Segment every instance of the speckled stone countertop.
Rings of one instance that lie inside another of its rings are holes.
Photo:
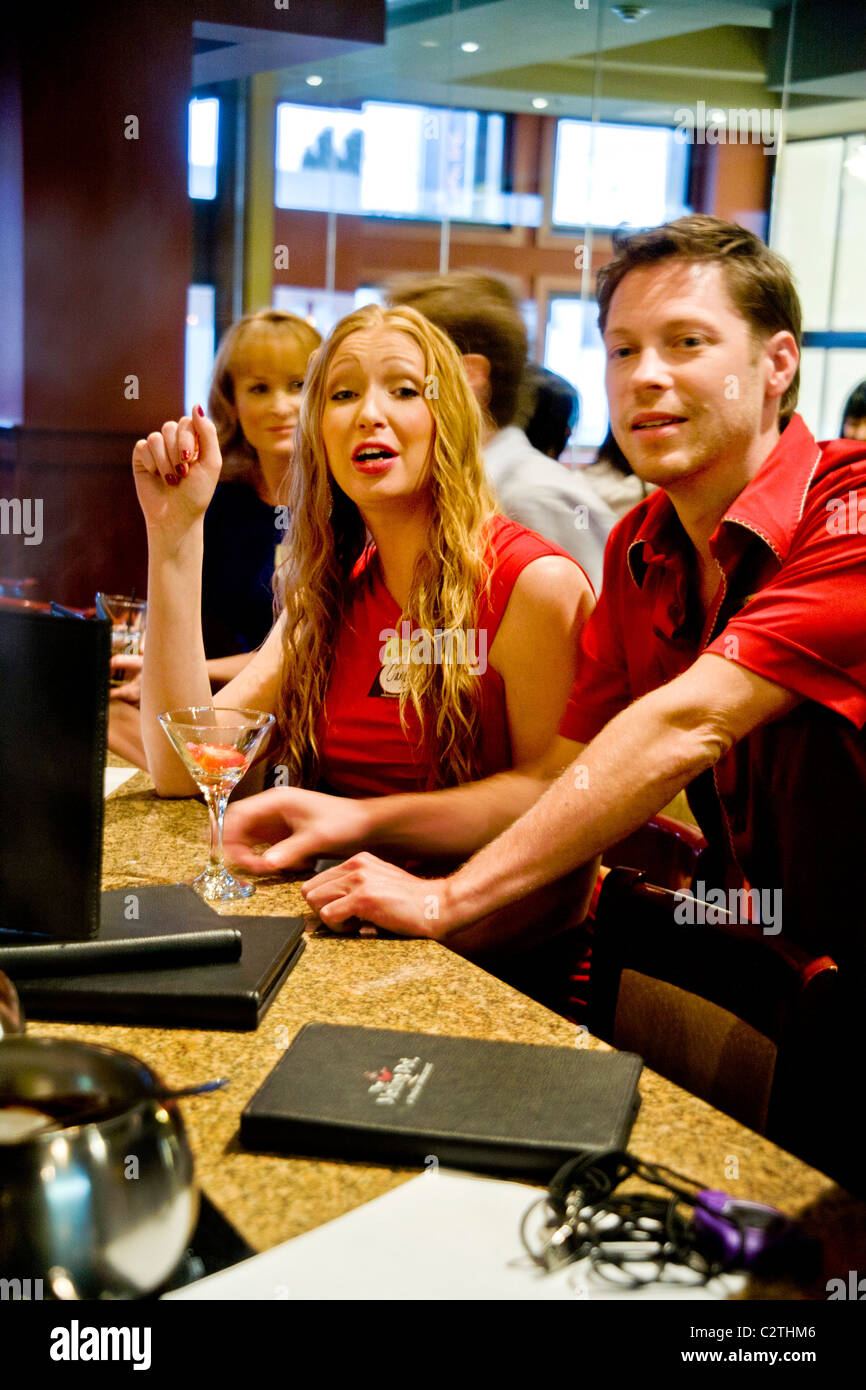
[[[305,951],[255,1034],[34,1022],[30,1030],[42,1036],[75,1036],[132,1052],[154,1067],[170,1087],[225,1075],[232,1079],[229,1088],[206,1098],[182,1101],[201,1187],[253,1246],[261,1251],[334,1218],[406,1181],[414,1171],[254,1154],[242,1150],[238,1138],[239,1114],[304,1023],[321,1021],[544,1044],[605,1048],[603,1044],[435,942],[333,937],[320,928],[308,937]],[[866,1208],[823,1175],[647,1069],[640,1082],[642,1102],[629,1147],[647,1161],[664,1164],[745,1199],[769,1203],[802,1220],[825,1244],[825,1268],[808,1293],[824,1299],[826,1278],[866,1268]],[[201,802],[159,800],[143,772],[122,786],[106,801],[104,888],[180,881],[199,872],[206,858],[206,812]],[[261,879],[254,899],[230,910],[245,915],[309,915],[296,883]],[[752,1283],[749,1297],[803,1297],[795,1286]]]

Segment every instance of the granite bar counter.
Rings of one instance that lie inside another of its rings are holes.
[[[260,881],[250,902],[229,905],[223,915],[309,915],[310,929],[305,951],[255,1033],[31,1022],[30,1031],[41,1036],[77,1037],[134,1053],[156,1069],[170,1087],[227,1075],[231,1086],[208,1097],[182,1102],[201,1188],[256,1250],[264,1250],[336,1217],[406,1181],[417,1171],[247,1153],[237,1139],[240,1113],[304,1023],[318,1021],[572,1047],[606,1048],[602,1043],[435,942],[331,936],[308,913],[297,883],[277,878]],[[809,1290],[751,1282],[748,1297],[826,1297],[826,1279],[866,1268],[866,1205],[843,1192],[833,1181],[673,1084],[645,1069],[640,1084],[642,1103],[628,1147],[646,1161],[662,1163],[740,1198],[769,1203],[798,1218],[825,1244],[824,1270]],[[201,869],[206,855],[206,812],[200,800],[160,800],[147,776],[140,772],[106,800],[103,887],[137,886],[189,879]]]

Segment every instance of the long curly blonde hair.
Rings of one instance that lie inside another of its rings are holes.
[[[359,585],[370,582],[370,565],[356,579],[352,574],[367,544],[366,526],[357,507],[334,480],[327,465],[322,429],[328,372],[339,347],[354,333],[379,329],[399,330],[418,344],[424,358],[425,394],[434,425],[429,471],[429,530],[414,567],[409,597],[401,619],[427,632],[468,630],[476,625],[479,600],[490,578],[486,540],[495,505],[484,472],[480,446],[482,417],[452,340],[411,308],[368,305],[341,319],[310,364],[297,430],[288,499],[290,523],[286,559],[277,576],[278,595],[285,613],[283,673],[276,717],[282,744],[280,756],[294,785],[313,786],[318,779],[321,755],[316,729],[332,676],[336,644],[346,612]],[[479,776],[481,682],[463,661],[408,665],[399,714],[405,732],[409,704],[416,710],[435,785],[449,785]]]

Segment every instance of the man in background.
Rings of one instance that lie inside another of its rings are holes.
[[[848,398],[844,407],[841,434],[841,438],[862,441],[866,440],[866,381],[862,381],[852,392]]]
[[[457,271],[446,275],[395,281],[389,292],[390,304],[409,304],[450,336],[462,354],[467,376],[484,415],[483,453],[487,472],[504,514],[556,544],[574,557],[586,572],[597,593],[600,589],[605,542],[617,518],[587,481],[533,448],[524,432],[514,423],[527,355],[527,334],[517,305],[506,285],[494,277],[478,271]]]

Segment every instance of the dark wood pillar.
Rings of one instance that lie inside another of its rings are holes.
[[[192,26],[176,6],[118,5],[97,0],[69,12],[66,25],[19,20],[14,69],[3,102],[18,102],[20,138],[17,188],[14,171],[3,198],[20,209],[13,233],[21,248],[17,284],[23,296],[23,335],[6,353],[10,382],[18,382],[19,417],[0,445],[7,479],[11,471],[14,497],[42,501],[44,539],[37,546],[11,534],[0,537],[0,571],[28,572],[38,578],[40,595],[78,604],[92,600],[95,587],[143,590],[144,534],[131,482],[130,455],[135,440],[178,409],[183,372],[185,306],[190,261],[191,213],[186,191],[187,108],[192,60]],[[6,265],[5,293],[14,295],[16,266]]]

